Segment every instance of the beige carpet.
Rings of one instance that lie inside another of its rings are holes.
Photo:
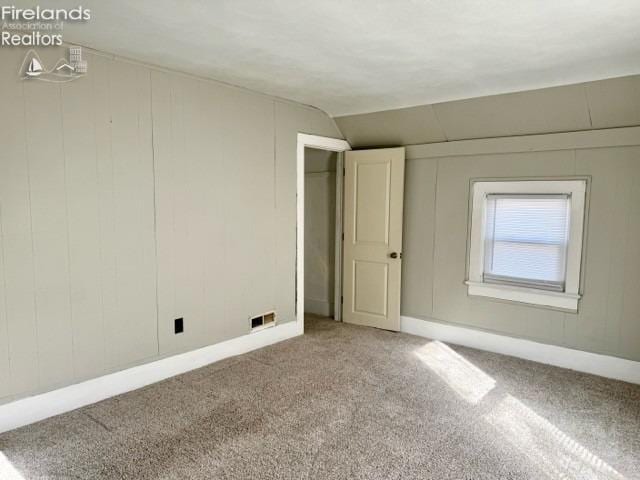
[[[435,479],[640,479],[640,387],[499,355],[432,342],[422,338],[316,319],[308,321],[306,335],[247,354],[0,436],[0,471],[19,479]]]

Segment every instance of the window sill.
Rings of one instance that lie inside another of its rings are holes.
[[[578,302],[581,295],[559,292],[547,291],[538,289],[506,285],[484,283],[480,282],[466,281],[468,288],[468,294],[474,296],[480,296],[525,303],[534,305],[550,307],[577,312]]]

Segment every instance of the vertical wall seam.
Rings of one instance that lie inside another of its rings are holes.
[[[436,122],[440,128],[440,130],[442,134],[445,139],[445,141],[449,142],[450,141],[448,135],[447,135],[440,119],[436,110],[435,105],[430,105],[431,109],[434,115]]]
[[[7,373],[9,378],[11,374],[11,357],[10,352],[9,329],[9,319],[7,301],[7,297],[6,264],[6,259],[4,242],[5,238],[4,234],[3,215],[2,204],[0,201],[0,255],[2,255],[2,266],[1,279],[3,286],[4,309],[6,332],[6,348],[8,371]],[[10,394],[12,392],[6,392]]]
[[[183,171],[176,167],[176,159],[180,155],[173,155],[177,144],[173,139],[177,137],[178,151],[183,153],[186,142],[184,123],[184,96],[180,84],[172,77],[168,77],[168,83],[170,91],[171,107],[170,119],[171,131],[171,144],[172,148],[171,155],[169,162],[172,169],[172,179],[176,179],[178,175],[175,171],[179,171],[181,176],[178,181],[172,181],[172,263],[172,274],[176,277],[177,270],[176,249],[176,244],[184,243],[187,236],[184,231],[177,228],[176,219],[179,215],[175,214],[182,204],[176,206],[176,197],[181,198],[185,187],[184,182],[186,176]],[[172,313],[176,316],[178,301],[178,288],[176,282],[172,281],[172,297],[173,295]],[[173,122],[177,117],[178,123]]]
[[[276,104],[275,100],[272,100],[272,130],[273,152],[273,234],[273,277],[272,309],[276,311],[277,297],[277,293],[276,295],[278,257],[277,250],[278,211],[277,194],[277,147],[277,127]]]
[[[115,239],[116,235],[117,219],[116,220],[117,211],[115,207],[117,195],[116,188],[116,168],[113,150],[113,116],[112,93],[112,71],[113,60],[109,60],[108,77],[108,101],[109,123],[109,143],[111,167],[111,196],[113,216],[112,232]],[[119,267],[118,250],[114,247],[113,260],[114,300],[114,308],[117,316],[120,312],[120,291],[118,279],[119,275]],[[105,340],[105,360],[107,348]]]
[[[276,102],[272,100],[273,122],[272,134],[273,138],[273,178],[274,200],[274,208],[277,209],[277,154],[276,143],[277,145],[277,137],[276,114]]]
[[[152,166],[153,188],[153,228],[154,236],[155,280],[156,322],[156,334],[157,354],[160,355],[160,324],[159,293],[159,269],[158,246],[158,238],[157,219],[158,215],[157,202],[157,189],[156,184],[157,180],[156,169],[156,146],[155,135],[154,114],[153,91],[153,73],[149,69],[149,97],[150,105],[149,105],[151,124],[151,144]]]
[[[106,366],[106,357],[104,337],[105,337],[104,290],[104,277],[103,266],[105,261],[104,242],[103,229],[104,213],[102,209],[101,192],[100,186],[101,182],[99,162],[98,143],[98,120],[95,101],[92,101],[92,107],[93,127],[94,137],[95,165],[97,196],[98,224],[98,234],[99,236],[98,247],[100,262],[99,285],[100,283],[100,309],[102,346],[103,344],[102,353],[101,371],[104,371]],[[96,75],[92,75],[92,86],[91,91],[95,98],[96,90]]]
[[[622,249],[623,253],[628,251],[629,236],[627,233],[631,221],[632,209],[628,206],[633,204],[631,201],[634,195],[634,180],[636,181],[631,174],[629,177],[629,183],[628,198],[626,202],[621,203],[626,206],[626,210],[624,218],[624,248]],[[619,356],[621,354],[622,340],[622,326],[624,317],[625,305],[626,289],[623,287],[621,294],[620,302],[621,306],[619,314],[617,330],[617,339],[616,350]],[[622,272],[623,281],[622,284],[626,285],[626,268],[624,268]],[[626,166],[632,165],[630,161],[626,160]],[[610,280],[608,285],[609,289],[611,284]],[[609,301],[609,295],[606,300]],[[609,267],[611,269],[611,261]]]
[[[175,146],[174,119],[177,115],[177,94],[174,90],[175,83],[170,75],[165,75],[169,98],[168,108],[169,112],[167,123],[169,131],[169,150],[167,166],[171,178],[168,189],[170,196],[170,217],[171,221],[170,230],[171,231],[170,238],[171,256],[170,271],[174,280],[170,283],[171,287],[171,311],[172,315],[176,314],[177,297],[175,280],[176,274],[176,259],[175,255],[176,233],[176,184],[174,170],[175,172],[175,155],[174,157]],[[181,123],[181,118],[178,123]]]
[[[585,83],[582,87],[584,97],[587,110],[590,129],[593,129],[593,124],[591,111],[591,107],[589,101],[589,97],[587,93],[587,87]]]
[[[75,332],[73,318],[73,310],[71,276],[71,256],[69,216],[69,201],[68,182],[67,155],[65,137],[64,108],[64,103],[63,86],[58,86],[60,110],[61,134],[63,161],[63,184],[65,195],[65,207],[66,229],[67,239],[66,237],[67,253],[67,280],[69,307],[69,322],[71,334],[71,359],[72,363],[71,368],[73,378],[77,378],[75,352]]]
[[[30,231],[32,262],[33,301],[34,311],[36,352],[37,386],[39,388],[41,383],[40,380],[40,352],[38,347],[39,343],[38,318],[38,310],[36,294],[36,278],[35,255],[34,234],[32,208],[32,195],[31,172],[27,127],[27,102],[25,88],[25,84],[22,83],[23,114],[24,126],[25,157],[27,170],[27,180],[28,188]]]
[[[432,265],[430,274],[431,276],[431,315],[434,315],[435,309],[435,273],[436,251],[437,213],[438,179],[440,159],[436,159],[436,164],[434,186],[433,218],[432,250]]]

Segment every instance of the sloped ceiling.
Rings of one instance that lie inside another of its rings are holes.
[[[65,24],[65,40],[119,55],[218,80],[319,107],[334,116],[375,111],[610,78],[640,73],[640,4],[639,0],[395,0],[384,1],[216,0],[117,0],[84,0],[82,5],[92,10],[92,19],[85,24]],[[42,7],[76,7],[77,0],[40,1]],[[18,0],[21,7],[33,7],[31,0]]]
[[[336,117],[336,123],[347,140],[355,147],[409,145],[470,139],[564,132],[633,126],[640,126],[640,75],[537,90],[492,96],[364,114]]]

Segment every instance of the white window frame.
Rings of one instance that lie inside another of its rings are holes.
[[[537,180],[515,181],[473,181],[472,186],[471,225],[468,278],[466,282],[469,295],[488,297],[574,311],[578,309],[582,252],[586,189],[586,180]],[[561,292],[507,284],[488,283],[483,281],[485,253],[485,240],[487,196],[491,194],[529,194],[570,195],[570,205],[569,236],[566,261],[565,290]]]

